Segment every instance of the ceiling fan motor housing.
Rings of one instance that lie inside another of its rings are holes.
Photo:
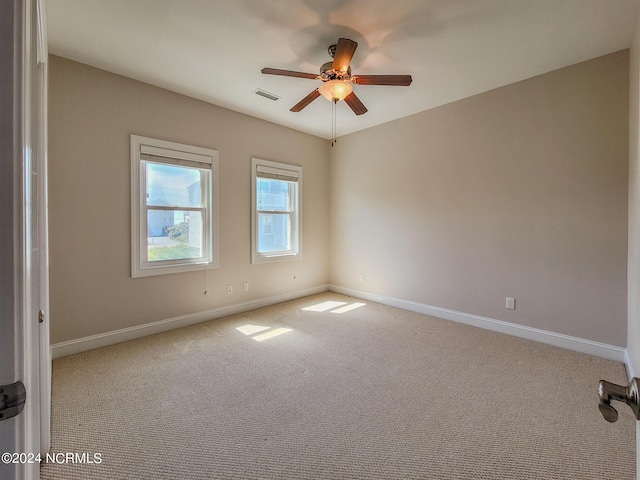
[[[320,76],[321,80],[325,81],[334,80],[344,80],[348,81],[351,77],[351,67],[348,68],[346,72],[335,71],[333,68],[333,62],[327,62],[320,67]]]

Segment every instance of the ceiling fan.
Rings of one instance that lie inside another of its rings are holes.
[[[322,65],[319,75],[301,72],[271,68],[264,68],[260,71],[264,74],[287,76],[310,79],[321,80],[322,84],[290,109],[293,112],[299,112],[321,95],[335,103],[343,99],[357,116],[366,113],[367,109],[353,91],[353,84],[364,85],[410,86],[412,80],[411,75],[351,75],[350,62],[359,43],[345,38],[339,38],[338,43],[329,47],[328,51],[333,60]]]

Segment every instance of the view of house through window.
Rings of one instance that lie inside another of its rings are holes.
[[[212,268],[218,266],[217,243],[217,200],[218,164],[217,151],[182,144],[132,135],[132,277],[182,272],[203,268]]]
[[[301,202],[302,168],[296,166],[261,160],[253,158],[252,163],[252,195],[254,208],[253,213],[253,249],[252,262],[280,260],[299,257],[301,252],[300,245],[301,234],[300,207]]]
[[[287,181],[257,178],[257,203],[259,231],[258,238],[258,253],[264,253],[291,250],[291,236],[292,216],[294,212],[292,201],[294,196],[295,184]]]
[[[202,199],[202,184],[208,172],[193,168],[149,162],[143,162],[146,170],[147,238],[147,258],[149,262],[198,258],[204,257],[202,238],[204,205]]]

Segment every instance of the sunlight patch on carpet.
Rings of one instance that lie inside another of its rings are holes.
[[[249,324],[235,328],[237,330],[246,335],[252,335],[269,329],[270,327]]]
[[[292,331],[292,329],[286,328],[279,328],[274,330],[258,335],[251,337],[256,341],[263,341]]]
[[[309,311],[320,312],[331,311],[331,313],[344,313],[361,307],[367,304],[358,302],[348,304],[348,302],[332,301],[325,301],[308,307],[302,308],[302,310]]]
[[[356,302],[356,303],[349,304],[331,311],[331,313],[344,313],[361,307],[367,304],[363,303]]]
[[[321,312],[333,309],[347,304],[347,302],[331,301],[326,301],[321,303],[307,307],[306,307],[301,310],[310,311]]]

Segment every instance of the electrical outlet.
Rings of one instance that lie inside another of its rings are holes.
[[[359,280],[360,282],[364,282],[364,274],[360,273],[359,276]]]
[[[232,284],[228,284],[227,287],[227,294],[232,294],[233,292],[233,286]]]
[[[515,298],[510,297],[506,297],[506,308],[515,310]]]
[[[249,291],[249,282],[244,282],[243,285],[243,291]]]

